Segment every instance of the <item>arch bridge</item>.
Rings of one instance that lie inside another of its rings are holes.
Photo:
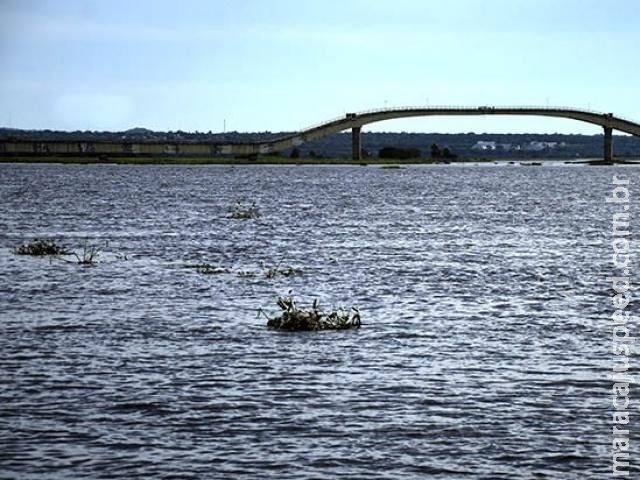
[[[478,107],[407,107],[371,110],[357,113],[348,113],[343,117],[338,118],[265,142],[239,143],[220,145],[220,153],[251,156],[266,154],[298,146],[306,142],[350,129],[352,133],[352,155],[354,160],[360,160],[362,151],[361,130],[364,125],[387,120],[412,117],[437,116],[509,115],[530,116],[541,116],[571,119],[601,126],[604,132],[604,143],[603,156],[605,161],[613,161],[613,152],[612,131],[616,130],[640,137],[640,123],[615,116],[611,113],[604,113],[567,107],[506,107],[480,106]]]

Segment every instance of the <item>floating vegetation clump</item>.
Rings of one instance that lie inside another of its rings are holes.
[[[284,268],[280,268],[281,264],[284,259],[283,259],[274,267],[270,267],[265,269],[265,277],[268,279],[272,279],[278,276],[291,277],[301,275],[303,273],[301,269],[297,269],[291,266]]]
[[[257,276],[256,272],[250,270],[246,270],[240,269],[235,271],[238,277],[248,278],[252,278]]]
[[[88,247],[85,241],[84,245],[82,255],[70,251],[65,247],[56,243],[54,240],[37,240],[14,249],[14,253],[20,255],[43,256],[54,256],[59,258],[59,260],[69,263],[75,263],[84,266],[93,266],[97,264],[97,258],[99,254],[97,247]],[[62,257],[71,255],[75,256],[76,260],[71,260]]]
[[[55,240],[49,239],[35,239],[34,241],[24,245],[22,245],[14,249],[14,253],[18,255],[44,256],[51,255],[68,255],[69,251],[63,246],[56,243]]]
[[[214,265],[207,262],[203,262],[195,264],[185,264],[184,268],[194,269],[197,273],[207,275],[216,275],[233,274],[239,277],[254,278],[263,276],[268,279],[273,279],[280,276],[285,277],[291,277],[298,276],[303,274],[303,270],[292,266],[285,267],[281,267],[282,260],[279,264],[274,267],[267,267],[261,262],[261,269],[244,269]]]
[[[292,295],[287,296],[278,298],[277,304],[282,311],[280,316],[272,318],[267,317],[260,309],[260,311],[267,319],[267,326],[276,329],[290,331],[342,330],[361,327],[361,323],[359,310],[354,307],[347,311],[339,309],[327,314],[319,310],[317,300],[315,300],[311,310],[305,310],[297,307]]]
[[[197,272],[201,274],[209,275],[230,273],[230,269],[222,267],[213,266],[208,263],[203,263],[195,266]]]
[[[250,206],[245,205],[240,202],[236,202],[228,214],[228,218],[245,220],[248,219],[256,219],[260,217],[260,212],[254,201]]]
[[[291,266],[285,268],[270,268],[265,271],[265,275],[267,279],[271,279],[279,276],[290,277],[302,275],[302,269],[297,269]]]

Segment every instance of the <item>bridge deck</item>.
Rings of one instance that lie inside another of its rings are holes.
[[[542,116],[571,119],[588,123],[634,135],[640,136],[640,124],[614,115],[610,113],[604,113],[567,107],[504,107],[481,106],[477,107],[407,107],[371,110],[355,113],[350,113],[342,117],[331,120],[267,142],[238,143],[226,146],[223,150],[232,154],[265,154],[294,147],[308,141],[351,129],[359,129],[365,125],[386,120],[423,116],[462,116],[485,115],[507,115]]]

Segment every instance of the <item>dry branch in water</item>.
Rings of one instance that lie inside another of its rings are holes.
[[[95,266],[97,263],[97,258],[99,254],[99,250],[95,246],[88,247],[86,241],[83,247],[83,252],[81,256],[74,252],[73,254],[76,258],[77,262],[76,263],[83,266]]]

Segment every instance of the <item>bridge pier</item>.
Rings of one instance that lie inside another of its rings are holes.
[[[603,127],[604,131],[604,162],[613,162],[613,148],[612,131],[612,127]]]
[[[353,160],[360,161],[361,159],[362,144],[361,141],[361,127],[352,127],[352,156]]]

